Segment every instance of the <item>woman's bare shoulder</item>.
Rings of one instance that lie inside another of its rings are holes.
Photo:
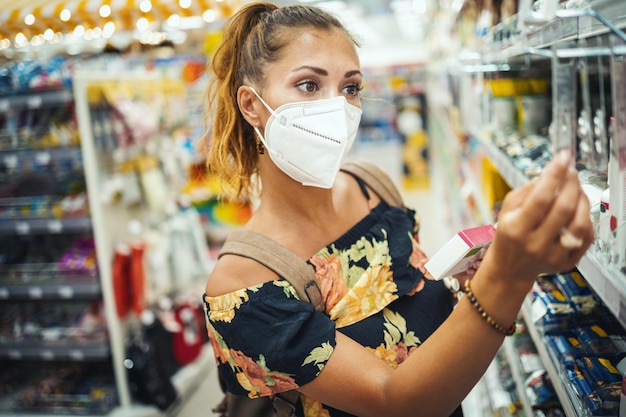
[[[278,275],[267,267],[251,259],[236,255],[228,254],[220,257],[210,274],[205,289],[205,294],[211,297],[215,297],[277,279]]]

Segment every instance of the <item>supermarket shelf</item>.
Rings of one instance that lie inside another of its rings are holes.
[[[511,338],[506,338],[503,344],[505,356],[510,367],[514,379],[517,392],[522,404],[524,412],[526,416],[533,416],[534,414],[528,400],[525,390],[525,384],[522,378],[523,373],[520,367],[520,363],[519,354],[516,349]]]
[[[615,269],[612,270],[606,267],[590,250],[583,257],[578,265],[578,269],[590,285],[619,321],[626,329],[626,285],[623,279],[623,273]],[[520,172],[518,168],[514,166],[509,157],[502,152],[492,143],[485,139],[478,138],[480,144],[484,147],[486,154],[499,171],[507,183],[513,188],[517,188],[523,185],[528,181],[527,177]]]
[[[0,300],[38,300],[42,299],[51,300],[67,300],[78,299],[82,300],[93,299],[99,299],[101,296],[101,288],[98,281],[90,281],[88,282],[78,282],[66,283],[58,282],[35,284],[6,284],[0,283]]]
[[[528,177],[521,172],[512,162],[510,158],[503,152],[491,141],[486,139],[481,135],[474,135],[474,136],[483,148],[487,156],[496,167],[503,178],[511,188],[519,188],[529,181]]]
[[[82,160],[82,154],[79,146],[58,146],[60,147],[19,149],[6,149],[0,148],[0,156],[5,167],[12,168],[19,165],[19,161],[34,161],[42,165],[46,165],[51,162],[62,159]]]
[[[483,61],[487,63],[494,62],[505,62],[518,56],[531,54],[548,56],[552,52],[541,53],[556,44],[564,44],[570,41],[588,39],[608,34],[616,30],[620,31],[626,27],[626,3],[607,0],[597,0],[586,10],[559,10],[556,19],[537,27],[533,27],[524,33],[514,33],[510,26],[502,24],[495,27],[492,40],[483,56]],[[599,19],[604,18],[612,28]],[[578,15],[586,12],[590,14],[584,15]]]
[[[567,417],[583,417],[577,410],[569,396],[565,388],[562,376],[555,365],[549,353],[543,337],[537,328],[533,319],[532,308],[531,301],[527,298],[522,307],[522,314],[525,322],[529,324],[528,329],[532,339],[539,354],[543,364],[553,382],[553,386],[563,409]]]
[[[76,218],[61,218],[57,219],[53,218],[21,219],[0,219],[0,234],[11,234],[24,235],[40,233],[55,234],[71,232],[85,232],[91,230],[91,219],[88,217],[80,217]]]
[[[615,268],[609,269],[595,254],[588,252],[578,264],[578,269],[587,281],[624,328],[626,328],[626,281],[623,273]]]
[[[109,344],[105,341],[97,342],[83,343],[79,342],[65,343],[17,343],[0,345],[0,359],[21,360],[33,360],[56,361],[70,360],[73,361],[91,361],[107,359],[110,355]]]
[[[73,92],[69,89],[59,89],[61,90],[41,91],[30,91],[26,94],[21,95],[7,96],[0,98],[0,112],[14,111],[23,108],[35,109],[47,106],[51,106],[68,103],[73,100]]]
[[[215,364],[212,350],[209,344],[206,344],[198,359],[193,363],[184,367],[175,374],[172,378],[172,382],[180,396],[181,401],[171,409],[164,412],[159,411],[156,407],[134,403],[126,407],[118,407],[111,411],[106,417],[163,417],[174,416],[178,413],[178,408],[186,402],[196,391],[203,380],[214,371]],[[52,414],[38,413],[39,414],[25,413],[19,413],[19,417],[43,417],[52,416]],[[16,413],[10,413],[0,412],[0,417],[15,417]],[[75,414],[54,414],[55,417],[75,417]]]

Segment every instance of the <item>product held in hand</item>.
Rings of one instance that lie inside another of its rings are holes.
[[[461,230],[456,234],[425,264],[425,268],[429,271],[434,278],[439,279],[457,274],[465,271],[472,266],[472,263],[478,260],[481,250],[489,245],[495,236],[495,227],[490,224],[480,226]]]

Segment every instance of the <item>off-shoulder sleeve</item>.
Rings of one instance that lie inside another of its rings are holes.
[[[336,343],[334,322],[322,313],[315,310],[311,304],[298,300],[295,291],[286,280],[278,280],[216,298],[204,297],[209,337],[215,354],[219,372],[229,392],[254,397],[271,395],[293,389],[312,381],[321,371],[331,355]]]

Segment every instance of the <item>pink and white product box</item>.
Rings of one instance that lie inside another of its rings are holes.
[[[425,267],[435,279],[440,279],[460,273],[468,269],[474,261],[478,260],[481,249],[486,248],[491,242],[495,236],[496,228],[490,224],[474,227],[460,230],[433,256],[426,262]]]

